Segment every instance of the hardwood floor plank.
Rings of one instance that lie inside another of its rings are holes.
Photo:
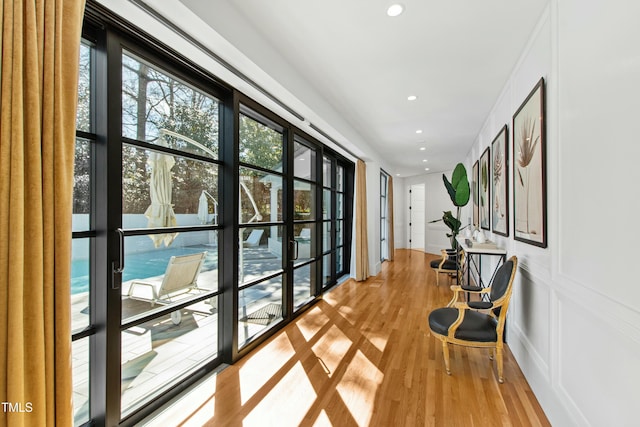
[[[505,350],[505,384],[498,384],[495,361],[491,361],[487,350],[450,346],[452,376],[445,373],[441,342],[431,336],[427,323],[428,314],[432,309],[446,305],[452,295],[446,281],[437,288],[435,274],[429,267],[429,261],[438,257],[416,251],[398,250],[394,262],[385,262],[381,274],[361,283],[349,280],[328,293],[317,304],[239,362],[217,374],[210,395],[201,396],[206,402],[201,407],[210,417],[200,424],[211,426],[314,426],[458,426],[549,426],[548,421],[507,346]],[[203,414],[186,414],[172,424],[196,425],[194,420],[203,420]]]

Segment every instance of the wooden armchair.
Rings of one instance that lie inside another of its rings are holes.
[[[436,285],[439,286],[439,278],[441,274],[447,274],[450,278],[455,277],[458,272],[462,270],[464,263],[464,251],[457,251],[453,249],[442,249],[442,258],[431,261],[430,265],[436,273]]]
[[[494,348],[497,356],[498,381],[503,384],[503,337],[506,318],[512,291],[513,282],[517,268],[517,259],[514,255],[498,269],[490,286],[474,292],[483,295],[488,295],[488,300],[458,302],[456,297],[450,302],[450,306],[433,310],[429,315],[429,326],[433,335],[442,341],[443,353],[447,374],[451,374],[450,367],[448,343],[471,347],[483,347],[490,348],[492,359]],[[453,286],[455,293],[473,292],[459,287]]]

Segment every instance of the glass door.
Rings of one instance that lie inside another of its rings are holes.
[[[297,311],[313,300],[318,293],[317,284],[317,278],[321,261],[318,260],[318,253],[317,236],[321,224],[318,220],[319,193],[318,176],[318,162],[320,158],[317,147],[300,136],[296,135],[293,142],[294,146],[292,155],[293,167],[293,236],[291,242],[293,253],[291,258],[293,271],[293,310]]]
[[[238,173],[239,227],[238,256],[237,317],[237,347],[238,351],[276,325],[282,322],[286,314],[285,303],[287,240],[283,207],[286,181],[285,148],[286,136],[283,126],[243,105],[239,117]]]
[[[219,177],[222,166],[218,156],[219,144],[220,101],[215,97],[130,51],[124,50],[121,57],[122,128],[121,141],[122,160],[121,177],[122,204],[121,227],[118,231],[121,256],[120,274],[121,304],[120,338],[121,356],[121,413],[123,418],[135,412],[177,384],[195,369],[218,357],[219,339],[219,290],[218,246],[220,227],[219,219],[224,207],[219,202]]]

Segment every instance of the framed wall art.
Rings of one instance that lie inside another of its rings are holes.
[[[541,78],[513,116],[512,130],[513,134],[513,171],[514,187],[513,191],[514,227],[514,239],[545,248],[547,244],[546,184],[545,89],[544,79]]]
[[[478,228],[479,226],[479,211],[478,190],[479,168],[479,163],[480,162],[476,161],[473,166],[472,171],[472,178],[471,189],[473,205],[473,227]]]
[[[490,154],[490,149],[488,146],[481,155],[479,169],[479,180],[478,184],[479,198],[480,227],[486,230],[490,230],[490,211],[491,207],[490,192],[490,177],[491,173],[490,168],[491,163]]]
[[[509,236],[509,200],[508,157],[508,126],[505,124],[491,144],[492,160],[492,171],[491,188],[492,202],[491,209],[492,229],[494,233],[504,236]]]

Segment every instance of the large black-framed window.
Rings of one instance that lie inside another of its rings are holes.
[[[353,164],[348,165],[328,150],[324,150],[322,161],[322,252],[323,256],[322,273],[322,285],[324,289],[334,285],[337,281],[349,268],[350,262],[351,224],[353,201]]]
[[[72,301],[75,423],[99,425],[134,424],[221,363],[233,363],[311,305],[349,269],[354,164],[272,112],[222,82],[203,69],[92,3],[88,5],[81,53],[74,198],[73,269]],[[193,283],[181,283],[194,270],[197,278]],[[330,191],[324,219],[325,188]],[[324,174],[323,159],[329,159],[330,169]],[[324,282],[322,273],[326,266],[331,274]]]

